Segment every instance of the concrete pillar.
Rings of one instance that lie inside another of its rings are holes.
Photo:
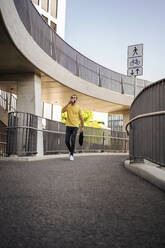
[[[42,115],[42,108],[41,89],[41,77],[33,73],[27,73],[23,75],[19,81],[17,81],[17,104],[16,109],[17,111],[29,113],[34,114],[41,117]],[[37,156],[42,156],[43,154],[43,134],[40,130],[37,133]],[[38,117],[38,129],[42,129],[42,119]]]
[[[123,131],[127,131],[125,129],[126,125],[129,121],[129,116],[130,112],[129,111],[125,111],[124,113],[123,111]]]

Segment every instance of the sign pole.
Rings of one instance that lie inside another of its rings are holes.
[[[135,74],[134,79],[134,99],[136,95],[136,89],[137,79]]]

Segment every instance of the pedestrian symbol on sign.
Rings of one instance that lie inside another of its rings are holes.
[[[135,44],[137,45],[132,45],[128,47],[128,58],[130,58],[143,57],[143,44]]]
[[[136,46],[135,46],[133,50],[133,56],[138,55],[138,50]]]

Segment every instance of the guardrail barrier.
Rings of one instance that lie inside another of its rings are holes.
[[[43,132],[43,139],[44,155],[49,154],[68,152],[65,143],[65,127],[64,123],[59,122],[40,117],[29,113],[17,112],[11,112],[8,117],[7,152],[8,155],[12,155],[14,154],[22,156],[32,155],[37,153],[37,132]],[[77,134],[76,147],[76,152],[97,151],[103,152],[104,151],[111,151],[128,152],[128,144],[129,142],[127,137],[126,132],[122,132],[112,131],[107,129],[99,128],[85,127],[84,134],[84,140],[82,148],[79,145],[78,140],[78,136]],[[42,128],[38,128],[40,125],[42,121]]]

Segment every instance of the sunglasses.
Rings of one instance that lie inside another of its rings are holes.
[[[71,96],[71,98],[73,98],[77,99],[77,97],[75,96]]]

